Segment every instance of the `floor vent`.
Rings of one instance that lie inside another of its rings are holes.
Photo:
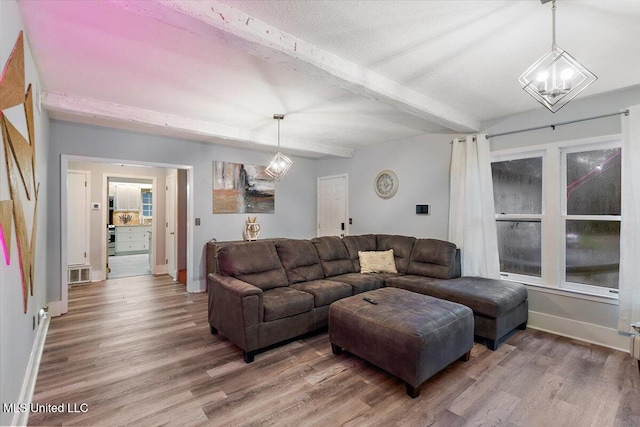
[[[68,284],[85,283],[91,281],[91,266],[68,266]]]

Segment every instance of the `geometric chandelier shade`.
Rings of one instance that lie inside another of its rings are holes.
[[[279,181],[287,172],[293,162],[286,156],[280,152],[280,121],[284,119],[284,114],[274,114],[273,118],[278,121],[278,152],[274,156],[269,165],[265,170],[266,173],[277,181]]]
[[[519,77],[519,81],[524,90],[544,106],[554,113],[569,102],[590,85],[597,80],[596,76],[565,51],[557,46],[555,42],[555,0],[553,0],[552,11],[552,49],[540,58]]]

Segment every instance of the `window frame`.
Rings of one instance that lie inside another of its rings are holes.
[[[567,221],[577,220],[590,221],[616,221],[622,223],[621,215],[583,215],[567,214],[567,208],[566,190],[567,188],[567,154],[610,149],[620,149],[622,158],[622,140],[614,141],[609,140],[604,142],[581,145],[573,145],[566,147],[560,147],[560,176],[561,180],[560,189],[560,227],[557,231],[562,231],[563,240],[558,244],[561,248],[559,262],[559,288],[584,293],[605,296],[618,295],[618,289],[613,289],[601,286],[590,285],[567,281],[566,276],[566,225]]]
[[[153,218],[153,192],[149,189],[141,189],[141,206],[142,216],[146,218]],[[147,203],[145,203],[144,199],[144,195],[145,193],[149,193],[151,200]],[[145,215],[145,207],[149,207],[147,208],[151,215]]]
[[[540,285],[544,285],[544,268],[542,268],[545,239],[543,229],[545,221],[546,202],[545,191],[545,170],[546,154],[545,150],[536,149],[534,150],[528,150],[513,152],[504,152],[500,154],[492,155],[491,163],[498,162],[538,158],[542,158],[542,165],[541,214],[521,214],[495,213],[495,218],[496,222],[503,221],[529,221],[533,220],[541,223],[541,240],[540,244],[541,258],[541,277],[500,271],[500,276],[506,279],[515,281]]]
[[[563,158],[563,152],[578,152],[612,148],[622,148],[622,137],[619,133],[594,137],[548,143],[531,146],[517,147],[491,151],[491,162],[522,159],[542,156],[543,162],[542,210],[541,219],[541,277],[500,272],[501,278],[546,289],[550,292],[571,295],[579,295],[584,298],[617,303],[618,293],[609,288],[571,283],[565,284],[566,256],[566,162]],[[507,215],[503,218],[516,219],[534,215]],[[611,216],[596,215],[598,220],[608,220]],[[497,222],[499,213],[495,215]]]

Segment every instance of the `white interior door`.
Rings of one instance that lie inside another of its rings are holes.
[[[177,209],[176,197],[177,187],[177,171],[174,171],[166,176],[166,235],[165,239],[166,245],[166,251],[167,273],[175,280],[177,280],[177,261],[176,257],[177,253],[177,229],[176,225]]]
[[[347,195],[347,175],[341,175],[318,178],[318,236],[334,235],[343,237],[347,232],[348,228]]]
[[[77,265],[88,264],[89,254],[89,225],[88,182],[88,172],[82,171],[68,171],[67,176],[67,235],[68,265]]]

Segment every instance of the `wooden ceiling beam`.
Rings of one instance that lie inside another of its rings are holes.
[[[115,4],[128,10],[160,21],[173,26],[204,35],[209,28],[222,32],[222,38],[234,48],[260,58],[315,78],[328,84],[345,89],[355,94],[392,105],[400,110],[458,132],[477,132],[480,128],[480,121],[441,102],[391,80],[372,71],[317,47],[279,29],[218,1],[207,0],[195,1],[161,0],[151,0],[143,2],[128,2],[116,1]],[[203,29],[202,22],[208,26]]]
[[[83,98],[54,92],[42,92],[41,97],[41,103],[51,114],[55,118],[61,118],[82,123],[99,124],[106,122],[117,123],[120,128],[132,130],[139,129],[142,124],[149,130],[157,134],[176,136],[238,147],[261,147],[266,151],[276,150],[276,142],[273,137],[273,131],[267,135],[201,120],[92,99]],[[313,143],[298,144],[294,142],[282,146],[287,152],[307,157],[320,157],[324,156],[347,157],[353,157],[353,150],[349,148],[331,146]]]

